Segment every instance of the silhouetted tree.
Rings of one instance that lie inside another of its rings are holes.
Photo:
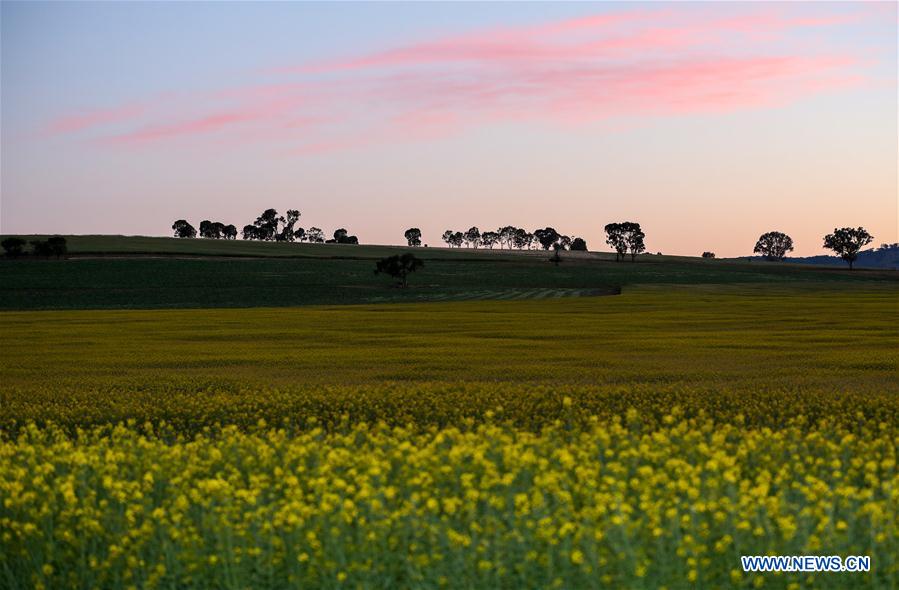
[[[526,248],[530,250],[534,244],[536,240],[536,238],[534,234],[530,232],[525,232],[524,238],[526,242]]]
[[[492,249],[495,244],[499,241],[499,234],[496,232],[489,231],[481,233],[481,244],[486,247]]]
[[[324,243],[324,234],[322,229],[313,226],[307,229],[306,232],[306,237],[308,242],[313,243]]]
[[[172,226],[174,233],[174,237],[179,238],[195,238],[197,234],[197,231],[188,221],[181,219],[174,222]]]
[[[285,222],[284,217],[279,216],[275,209],[267,209],[257,218],[254,224],[257,228],[256,239],[269,241],[274,240],[278,233],[278,226],[279,222]]]
[[[625,222],[623,225],[625,233],[625,241],[629,250],[633,262],[637,254],[639,254],[645,251],[645,245],[644,241],[645,235],[640,226],[639,223],[629,222]]]
[[[254,225],[248,225],[243,226],[242,235],[244,240],[254,240],[258,239],[258,228]]]
[[[451,244],[456,247],[461,247],[464,241],[464,234],[461,232],[454,232],[451,237]]]
[[[33,248],[33,255],[41,257],[51,257],[54,253],[52,248],[48,241],[44,240],[33,240],[30,242]]]
[[[833,233],[829,234],[824,237],[824,247],[833,251],[849,264],[850,271],[851,270],[861,248],[873,241],[874,237],[870,234],[862,227],[854,228],[849,227],[839,228],[835,228]]]
[[[304,228],[300,227],[294,231],[294,239],[297,241],[302,242],[306,240],[306,232]]]
[[[301,215],[299,211],[295,209],[291,209],[286,212],[286,217],[281,217],[280,219],[284,225],[279,233],[280,238],[279,241],[294,241],[295,237],[294,231],[294,227],[300,216]]]
[[[453,230],[447,230],[442,234],[441,239],[450,247],[452,247],[452,238],[454,233]]]
[[[584,239],[579,237],[575,237],[571,243],[570,249],[573,251],[587,251],[587,245]]]
[[[763,255],[769,260],[775,260],[780,261],[785,257],[786,253],[793,250],[793,241],[789,236],[781,232],[776,231],[772,231],[761,235],[754,248],[753,252]]]
[[[553,244],[557,242],[561,235],[553,228],[547,227],[548,228],[535,230],[534,235],[541,245],[544,250],[548,250]]]
[[[464,233],[463,238],[469,247],[473,246],[477,248],[480,242],[481,234],[479,228],[475,227],[472,227]]]
[[[232,222],[228,224],[222,230],[222,237],[228,240],[237,240],[237,229]]]
[[[628,247],[624,236],[623,223],[609,223],[603,228],[607,236],[606,243],[611,246],[612,246],[616,253],[616,262],[621,260],[627,252]]]
[[[634,222],[625,221],[620,223],[611,223],[606,225],[604,229],[607,235],[607,243],[615,249],[616,253],[616,261],[620,261],[630,251],[633,262],[637,254],[645,251],[644,234],[639,224]]]
[[[421,230],[418,228],[410,228],[405,231],[404,236],[407,240],[408,246],[415,247],[421,246]]]
[[[510,249],[513,247],[514,238],[517,228],[510,225],[499,228],[497,232],[499,236],[499,242],[505,246]]]
[[[571,239],[569,236],[565,235],[561,235],[558,240],[558,242],[562,247],[564,249],[569,249],[571,244]]]
[[[220,239],[224,238],[228,239],[227,228],[230,227],[220,222],[212,222],[208,220],[205,220],[200,223],[200,229],[199,233],[200,237],[210,239]],[[236,227],[234,233],[236,238]]]
[[[521,249],[529,247],[535,237],[524,229],[517,227],[512,237],[512,244],[516,249]]]
[[[334,231],[333,238],[333,243],[344,244],[358,244],[358,237],[349,235],[347,231],[344,227]]]
[[[702,258],[712,259],[716,257],[714,253],[709,251],[706,251],[702,253]]]
[[[554,255],[549,259],[557,267],[562,260],[560,252],[564,249],[560,242],[556,242],[551,245],[554,251]]]
[[[16,258],[22,255],[25,247],[27,243],[24,239],[16,237],[9,237],[1,241],[0,244],[4,250],[6,256],[10,258]]]
[[[50,252],[58,259],[67,254],[67,243],[65,238],[61,236],[55,236],[48,238],[47,243]]]
[[[381,259],[376,264],[375,274],[385,273],[398,280],[400,286],[404,288],[407,287],[407,275],[424,266],[423,261],[417,258],[411,253],[406,253],[401,255],[396,255]]]

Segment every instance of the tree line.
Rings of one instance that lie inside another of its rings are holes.
[[[483,247],[492,249],[498,244],[500,248],[513,249],[531,249],[539,246],[546,250],[551,248],[587,251],[586,241],[578,237],[572,238],[566,235],[561,234],[551,227],[536,230],[532,232],[510,225],[491,231],[482,232],[475,225],[464,232],[451,230],[446,230],[442,236],[442,240],[450,247],[460,247],[464,246],[476,248]],[[410,228],[403,234],[409,246],[417,247],[421,245],[421,231],[417,228]]]
[[[297,226],[301,213],[296,209],[288,209],[285,215],[279,215],[276,209],[270,208],[265,210],[253,223],[245,225],[240,233],[244,240],[252,240],[286,242],[359,244],[358,237],[351,235],[344,227],[333,231],[333,238],[326,239],[324,230],[315,226],[307,229]],[[205,220],[201,222],[199,232],[187,220],[179,219],[173,223],[174,237],[189,239],[200,237],[210,239],[237,239],[238,233],[236,226]]]
[[[482,232],[475,226],[465,232],[446,230],[441,238],[451,247],[471,247],[532,249],[539,246],[543,249],[587,251],[587,243],[580,237],[571,238],[549,227],[532,232],[512,226],[504,226],[495,231]],[[358,238],[342,227],[334,231],[333,238],[325,239],[323,230],[314,226],[306,229],[296,226],[301,213],[295,209],[288,210],[286,215],[279,215],[275,209],[267,209],[251,224],[245,225],[242,232],[243,239],[250,240],[325,243],[358,244]],[[607,224],[604,228],[607,244],[613,248],[618,262],[629,255],[632,261],[645,250],[645,234],[638,223],[627,221]],[[832,251],[849,265],[851,271],[862,248],[875,239],[864,227],[842,227],[824,236],[824,247]],[[207,220],[201,221],[199,233],[187,220],[179,219],[171,225],[176,238],[236,239],[238,234],[235,226]],[[760,235],[752,252],[772,261],[782,261],[794,248],[793,239],[781,231],[770,231]],[[30,240],[32,256],[48,258],[52,257],[61,258],[67,254],[66,239],[60,236],[54,236],[44,240]],[[16,258],[26,254],[25,249],[29,242],[22,238],[11,236],[0,242],[7,258]],[[410,228],[403,233],[409,247],[422,246],[422,231],[418,228]],[[715,258],[714,252],[704,251],[701,258]],[[892,249],[898,245],[884,243],[880,249]]]
[[[32,247],[31,255],[38,257],[47,258],[54,257],[58,259],[67,254],[67,246],[66,239],[61,236],[54,236],[44,240],[31,240],[30,243]],[[5,256],[9,258],[17,258],[26,254],[25,247],[30,242],[18,237],[7,237],[0,244],[4,250]]]

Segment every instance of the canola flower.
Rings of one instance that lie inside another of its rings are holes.
[[[725,420],[676,407],[666,414],[645,416],[635,407],[618,416],[584,416],[523,429],[499,410],[482,421],[443,425],[391,425],[384,421],[344,420],[325,428],[314,423],[293,430],[261,422],[248,427],[225,426],[210,432],[186,433],[164,423],[102,426],[73,430],[27,422],[0,442],[0,584],[10,588],[468,588],[895,587],[899,581],[899,480],[896,421],[851,418],[810,422],[798,412],[776,428],[748,424],[738,413]],[[873,571],[863,574],[742,574],[739,555],[823,553],[871,555]],[[563,397],[559,406],[573,412],[581,401]]]
[[[0,436],[12,436],[27,423],[54,424],[72,434],[81,429],[127,422],[165,424],[168,429],[183,434],[207,433],[225,424],[245,429],[254,429],[259,421],[288,428],[344,428],[347,422],[362,422],[426,428],[479,423],[487,419],[511,422],[516,427],[536,431],[559,420],[573,426],[584,426],[592,419],[608,420],[634,409],[640,413],[642,429],[654,428],[673,412],[684,417],[712,416],[723,421],[737,421],[747,426],[777,429],[793,420],[813,426],[819,423],[855,430],[872,422],[899,423],[899,399],[894,388],[876,391],[777,387],[755,392],[732,390],[718,384],[702,387],[673,384],[599,386],[469,382],[451,383],[437,382],[387,383],[329,386],[260,387],[249,383],[227,384],[202,380],[182,379],[135,387],[117,385],[100,388],[82,386],[11,388],[0,389]]]

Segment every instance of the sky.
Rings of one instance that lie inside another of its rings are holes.
[[[719,256],[749,255],[759,234],[776,229],[793,237],[796,255],[824,254],[822,236],[836,227],[864,225],[877,243],[897,241],[897,2],[880,3],[680,3],[545,3],[9,2],[0,2],[0,233],[168,235],[175,219],[219,221],[242,228],[267,208],[301,210],[299,226],[349,230],[364,243],[401,244],[407,227],[421,227],[424,242],[438,246],[444,230],[553,227],[564,234],[586,238],[590,250],[605,250],[603,226],[611,221],[639,221],[649,251],[696,256],[709,249]]]

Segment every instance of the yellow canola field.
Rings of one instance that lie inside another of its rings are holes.
[[[120,425],[82,430],[73,436],[55,428],[23,427],[16,438],[0,442],[0,532],[4,554],[0,583],[7,588],[401,588],[464,587],[469,588],[894,587],[899,579],[899,482],[896,423],[871,421],[851,430],[843,425],[792,419],[783,428],[747,427],[739,413],[730,421],[690,417],[678,408],[646,428],[635,409],[620,418],[588,419],[578,426],[560,421],[533,432],[491,419],[470,427],[413,428],[358,422],[327,430],[315,427],[292,433],[261,423],[247,430],[228,426],[215,433],[188,437],[159,426]],[[743,574],[740,554],[871,555],[871,574]]]

